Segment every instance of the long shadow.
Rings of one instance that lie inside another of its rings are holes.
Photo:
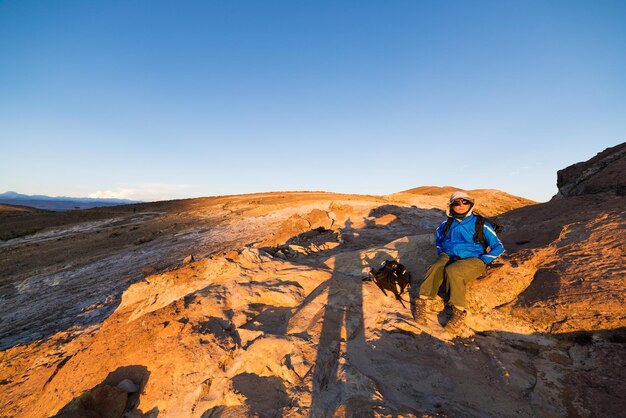
[[[371,211],[368,217],[356,227],[355,222],[348,218],[344,227],[334,231],[323,230],[309,231],[287,240],[286,244],[305,245],[331,239],[339,239],[341,244],[333,249],[324,252],[325,257],[351,252],[350,261],[338,257],[329,280],[319,286],[303,302],[302,307],[326,290],[328,295],[322,323],[315,364],[312,373],[312,398],[310,412],[310,417],[327,417],[337,414],[348,417],[370,417],[375,415],[380,403],[375,397],[378,391],[376,382],[366,375],[355,365],[357,354],[368,350],[363,313],[363,276],[346,273],[344,262],[364,268],[379,267],[381,259],[390,258],[384,251],[361,257],[358,250],[384,245],[398,238],[417,233],[431,233],[442,213],[439,209],[428,210],[385,205]],[[311,260],[306,257],[291,260],[295,263],[312,264]],[[405,253],[403,246],[408,244],[398,244],[394,250],[399,254]],[[289,318],[284,311],[280,319],[288,324]],[[398,302],[398,310],[406,309]],[[266,320],[258,322],[271,322]]]
[[[289,263],[320,268],[319,264],[333,256],[338,256],[330,278],[313,289],[296,308],[278,307],[262,304],[250,305],[257,315],[241,328],[281,335],[287,334],[290,320],[313,301],[327,293],[327,299],[323,313],[315,362],[311,370],[312,394],[309,415],[313,417],[343,416],[350,417],[370,417],[375,415],[380,407],[380,400],[376,400],[377,384],[356,366],[360,352],[368,352],[363,313],[363,277],[360,272],[361,268],[378,267],[382,258],[391,258],[385,251],[361,257],[360,252],[372,246],[380,247],[411,232],[431,232],[441,214],[440,210],[427,210],[386,205],[371,212],[369,217],[363,221],[346,220],[343,228],[331,230],[318,229],[305,232],[289,238],[284,244],[277,247],[259,248],[274,255],[290,245],[317,248],[328,242],[339,244],[315,254],[290,258]],[[282,416],[282,410],[292,403],[281,380],[275,377],[265,377],[247,373],[233,377],[233,387],[247,398],[244,404],[235,406],[219,406],[204,412],[203,416],[249,416],[272,417]],[[268,286],[298,286],[296,282],[285,280]],[[305,331],[294,334],[309,340],[313,337]],[[406,252],[400,242],[393,251],[400,253]],[[346,264],[359,273],[345,271]],[[407,309],[398,302],[398,310]],[[388,213],[396,216],[384,218]],[[382,224],[378,219],[387,219]],[[348,258],[343,258],[344,253],[348,253]]]
[[[291,400],[289,396],[282,380],[275,376],[260,376],[256,374],[248,373],[242,373],[232,377],[232,383],[235,390],[245,396],[245,402],[241,405],[221,405],[210,409],[201,414],[202,418],[254,417],[267,418],[278,418],[283,416],[283,410],[291,404]]]
[[[347,253],[354,253],[412,234],[432,232],[442,218],[441,210],[421,211],[385,205],[371,212],[372,219],[366,219],[359,228],[350,220],[338,231],[342,244],[323,253],[328,257],[337,255],[330,279],[316,288],[303,302],[300,308],[327,291],[328,299],[323,316],[315,363],[312,372],[312,397],[310,417],[340,416],[353,417],[414,415],[447,416],[517,416],[575,415],[577,406],[583,403],[596,416],[618,416],[626,407],[626,403],[619,393],[619,382],[624,381],[625,329],[564,334],[539,333],[527,335],[498,331],[479,333],[470,339],[459,339],[457,344],[448,344],[426,333],[409,331],[407,325],[395,327],[393,323],[411,322],[401,314],[382,330],[374,330],[379,338],[368,342],[365,335],[362,278],[346,272],[343,262],[358,263],[363,267],[378,267],[379,255],[342,258]],[[409,290],[413,301],[419,283],[428,264],[424,262],[423,271],[412,267],[413,285]],[[288,243],[303,245],[315,239],[316,233],[310,231],[290,239]],[[322,256],[293,258],[291,262],[306,265],[316,264]],[[578,388],[584,399],[568,399],[578,395],[566,388],[561,392],[558,386],[564,382]],[[402,242],[394,244],[398,254],[405,254],[414,247]],[[564,396],[565,410],[550,404],[554,395]],[[280,317],[280,321],[267,323],[274,326],[279,322],[289,322],[289,311],[272,312]],[[419,224],[408,221],[406,216],[423,216],[425,220],[422,231]],[[567,380],[563,380],[551,371],[552,366],[561,368]],[[489,399],[476,399],[476,393],[489,394]],[[606,377],[600,384],[589,385],[601,376]],[[393,377],[415,377],[407,382]],[[386,229],[384,236],[375,233],[380,228]],[[592,369],[597,365],[604,367],[600,373]],[[316,231],[320,234],[331,235],[329,231]],[[609,359],[604,365],[601,355]],[[602,401],[601,405],[594,402],[594,398]],[[404,308],[398,303],[398,312]]]
[[[159,412],[157,407],[145,412],[138,410],[139,398],[149,378],[150,374],[146,366],[134,365],[121,367],[108,374],[103,382],[84,392],[60,409],[53,417],[58,418],[95,417],[109,417],[113,418],[127,416],[150,418],[156,418]]]
[[[361,389],[360,394],[363,398],[359,401],[350,397],[345,387],[347,381],[351,378],[359,380],[352,375],[356,372],[350,362],[350,354],[355,346],[361,346],[365,344],[363,309],[363,300],[361,280],[334,271],[328,285],[328,296],[318,346],[318,350],[315,365],[313,370],[312,389],[312,400],[310,416],[315,417],[333,416],[337,408],[344,407],[346,417],[368,417],[374,415],[368,401],[373,393],[373,388]]]

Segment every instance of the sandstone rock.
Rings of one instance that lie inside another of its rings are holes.
[[[316,253],[322,251],[322,250],[317,244],[313,243],[306,247],[306,251],[310,254],[311,253]]]
[[[265,240],[259,244],[259,247],[282,245],[288,240],[297,236],[302,233],[310,230],[310,223],[300,215],[296,214],[293,215],[283,222],[275,234],[271,237]]]
[[[297,245],[289,245],[285,248],[290,252],[296,254],[300,254],[304,255],[308,254],[308,253],[307,249],[301,246]]]
[[[343,204],[336,202],[332,202],[329,206],[329,215],[336,227],[344,227],[347,220],[353,215],[355,211],[353,206],[347,204]]]
[[[267,257],[261,255],[259,249],[251,247],[244,247],[239,254],[239,259],[248,263],[257,264],[266,261]]]
[[[559,190],[558,197],[566,197],[609,192],[621,196],[626,196],[626,143],[621,144],[607,149],[597,155],[588,161],[578,163],[557,172],[557,186]]]
[[[534,201],[520,197],[511,195],[501,191],[489,189],[482,189],[466,190],[448,186],[442,187],[426,186],[412,189],[390,195],[395,201],[404,201],[409,204],[416,205],[422,207],[429,205],[434,208],[444,209],[451,194],[456,191],[465,191],[476,199],[476,209],[481,215],[492,217],[518,208],[536,204]],[[444,216],[442,212],[437,218]]]
[[[237,261],[238,257],[239,259],[240,251],[236,250],[232,250],[224,253],[224,258],[233,262]]]
[[[410,309],[362,278],[362,273],[387,258],[399,259],[414,277],[407,299],[414,296],[426,269],[436,256],[433,235],[449,193],[428,195],[410,193],[381,197],[301,193],[224,197],[155,204],[154,209],[171,205],[174,222],[187,221],[189,237],[174,234],[168,242],[159,238],[130,253],[110,253],[111,265],[99,259],[75,282],[72,269],[61,276],[42,275],[0,260],[10,292],[3,294],[1,331],[6,335],[28,325],[28,332],[41,332],[43,320],[27,321],[36,309],[56,313],[70,297],[86,306],[97,306],[99,280],[90,280],[106,270],[118,280],[145,265],[159,265],[163,272],[138,283],[125,282],[109,309],[89,328],[79,321],[87,311],[58,318],[36,342],[12,346],[0,353],[0,416],[49,416],[62,407],[71,416],[97,416],[75,397],[82,391],[93,398],[95,385],[116,385],[126,377],[141,388],[126,402],[153,416],[354,416],[619,416],[626,408],[623,392],[626,303],[624,292],[624,201],[614,194],[575,196],[523,208],[501,215],[508,229],[502,236],[507,252],[500,264],[470,286],[467,328],[457,340],[441,329],[446,317],[439,299],[425,326],[415,326]],[[481,190],[479,199],[493,212],[528,204],[500,192]],[[284,226],[283,242],[272,244],[267,257],[261,244]],[[7,244],[2,249],[9,259],[27,245]],[[175,269],[184,256],[193,252],[199,261]],[[103,294],[111,295],[115,280],[102,280]],[[331,232],[322,214],[333,207]],[[218,219],[206,234],[206,219]],[[157,230],[167,233],[160,214]],[[82,281],[89,292],[74,291]],[[119,264],[133,264],[123,275]],[[26,312],[17,301],[28,302],[30,309]],[[127,416],[142,416],[144,412],[132,411]],[[48,241],[37,241],[39,252]],[[188,238],[186,246],[172,248]],[[139,263],[136,253],[147,255]]]
[[[243,328],[239,328],[238,333],[241,339],[241,345],[245,347],[258,338],[264,335],[263,331],[257,330],[250,330]]]
[[[309,229],[317,229],[319,228],[324,229],[331,229],[333,225],[333,221],[330,217],[328,212],[318,209],[314,209],[303,217],[310,223]]]
[[[341,242],[324,242],[318,247],[322,250],[324,251],[326,250],[330,250],[339,247],[341,244]]]

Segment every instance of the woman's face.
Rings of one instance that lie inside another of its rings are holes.
[[[470,208],[471,202],[465,199],[455,199],[451,204],[451,210],[458,214],[463,214],[467,212]]]

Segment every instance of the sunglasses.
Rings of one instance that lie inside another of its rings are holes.
[[[463,199],[459,199],[452,202],[451,206],[460,206],[461,204],[465,205],[469,205],[471,203],[469,200]]]

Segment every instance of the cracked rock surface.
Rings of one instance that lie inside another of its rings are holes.
[[[389,258],[398,258],[412,274],[414,285],[402,297],[413,298],[422,275],[435,257],[433,231],[440,221],[451,188],[427,187],[382,197],[315,193],[273,193],[145,204],[134,211],[129,206],[84,213],[85,219],[52,219],[46,228],[46,214],[27,213],[15,218],[14,238],[0,243],[3,265],[0,334],[0,416],[70,416],[91,411],[136,417],[213,417],[246,416],[276,417],[461,416],[501,417],[570,416],[620,416],[626,407],[620,384],[625,380],[626,309],[624,303],[625,198],[611,193],[566,197],[540,205],[493,190],[472,191],[485,215],[496,216],[506,229],[501,237],[508,252],[493,269],[470,286],[468,319],[457,336],[443,330],[447,314],[441,299],[434,303],[424,326],[414,323],[410,309],[363,279],[367,271]],[[103,407],[114,397],[115,410]]]

